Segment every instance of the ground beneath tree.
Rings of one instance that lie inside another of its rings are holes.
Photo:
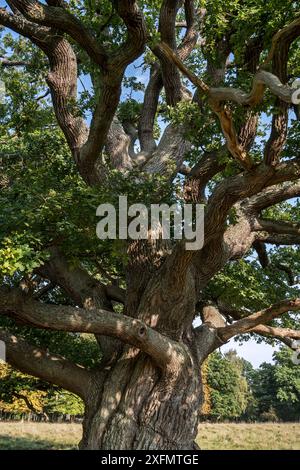
[[[246,423],[238,424],[229,423],[213,424],[204,423],[201,427],[197,440],[202,449],[213,450],[257,450],[300,450],[300,423],[270,423],[250,424]],[[81,425],[77,424],[58,424],[36,423],[26,423],[15,422],[11,423],[0,423],[0,450],[29,449],[37,450],[42,449],[58,450],[69,449],[76,449],[81,436]]]

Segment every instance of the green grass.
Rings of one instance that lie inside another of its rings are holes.
[[[202,423],[199,428],[199,433],[197,442],[202,449],[220,450],[222,449],[227,450],[231,449],[236,450],[242,449],[249,450],[261,450],[265,449],[276,450],[284,449],[291,450],[300,450],[300,423],[293,423],[275,424],[271,423],[261,424],[226,424],[214,424]],[[56,449],[60,450],[65,449],[76,449],[81,436],[81,425],[77,424],[64,424],[30,423],[14,422],[6,423],[0,422],[0,450],[27,449],[31,449],[35,450],[42,449]]]

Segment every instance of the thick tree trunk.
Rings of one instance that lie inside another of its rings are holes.
[[[129,259],[127,265],[127,289],[124,313],[128,316],[139,320],[156,330],[169,341],[169,353],[167,362],[159,353],[154,356],[148,355],[135,347],[125,344],[114,338],[98,337],[103,354],[103,358],[98,370],[93,372],[92,384],[87,384],[88,389],[85,394],[85,416],[83,426],[83,435],[80,445],[80,449],[127,450],[135,449],[172,450],[194,450],[201,404],[202,390],[200,366],[211,348],[205,339],[211,335],[201,336],[200,340],[192,326],[195,315],[197,292],[194,273],[185,260],[181,261],[181,252],[176,253],[177,258],[170,260],[171,266],[166,261],[169,248],[167,241],[130,242],[128,249]],[[98,290],[88,295],[90,306],[98,305]],[[81,298],[81,304],[86,305],[85,301]]]
[[[118,352],[106,364],[105,370],[101,369],[86,403],[86,411],[83,429],[83,438],[80,445],[81,449],[129,450],[133,449],[174,450],[191,450],[195,448],[202,393],[200,365],[203,358],[196,346],[197,342],[191,327],[195,315],[196,291],[194,279],[184,264],[177,263],[176,271],[164,263],[164,255],[169,247],[160,241],[160,252],[153,243],[132,243],[129,248],[130,260],[127,267],[127,296],[125,308],[125,314],[142,320],[168,338],[178,345],[178,349],[174,353],[174,358],[169,365],[155,364],[152,358],[137,349],[130,346],[119,347]]]
[[[83,438],[80,445],[80,449],[130,450],[134,449],[171,450],[191,450],[196,448],[194,441],[197,434],[198,420],[201,403],[202,390],[200,369],[192,366],[184,368],[180,374],[173,377],[162,372],[154,366],[150,359],[139,352],[128,349],[118,361],[111,371],[107,372],[104,382],[100,388],[96,383],[86,407]]]

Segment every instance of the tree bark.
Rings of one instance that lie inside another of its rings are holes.
[[[202,391],[199,367],[195,363],[181,369],[181,373],[166,374],[157,369],[146,355],[132,350],[126,350],[115,365],[106,375],[102,385],[96,382],[86,403],[86,410],[83,427],[83,437],[80,445],[80,449],[125,450],[190,450],[195,449],[195,440],[197,433]]]
[[[166,276],[165,269],[165,250],[161,248],[162,258],[157,258],[157,250],[153,250],[152,242],[133,242],[129,248],[130,260],[128,267],[128,293],[125,305],[126,315],[134,317],[154,328],[169,341],[169,350],[174,343],[178,348],[173,355],[173,361],[161,367],[148,355],[132,346],[124,345],[116,359],[98,376],[94,378],[95,382],[86,401],[86,410],[83,428],[83,437],[80,445],[80,449],[126,450],[130,449],[159,450],[190,450],[195,448],[195,440],[197,433],[202,393],[201,374],[200,369],[203,355],[203,347],[200,352],[195,346],[197,337],[189,332],[191,320],[195,315],[195,302],[192,293],[190,278],[185,269],[178,264],[174,278],[173,288],[166,288],[165,279],[170,279],[170,275]],[[182,312],[189,321],[183,322],[177,312]],[[178,277],[178,286],[174,280]],[[152,259],[155,252],[156,260]]]

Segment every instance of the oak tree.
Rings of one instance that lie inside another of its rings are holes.
[[[59,386],[81,397],[85,405],[81,449],[194,449],[202,394],[200,370],[207,356],[232,338],[240,335],[281,341],[292,348],[300,337],[296,313],[300,308],[296,277],[299,266],[300,227],[298,221],[300,192],[299,109],[293,84],[300,74],[299,36],[300,22],[296,2],[237,0],[144,0],[63,1],[9,0],[0,8],[1,40],[1,77],[6,86],[6,99],[1,106],[1,154],[0,197],[1,243],[0,340],[5,341],[8,363],[20,371]],[[119,195],[128,195],[129,202],[205,204],[204,245],[200,250],[186,250],[184,241],[155,239],[150,229],[148,240],[98,240],[95,233],[97,206],[102,202],[116,203]],[[94,335],[96,348],[89,362],[77,343],[85,335]],[[74,345],[63,356],[55,341],[59,335]]]

